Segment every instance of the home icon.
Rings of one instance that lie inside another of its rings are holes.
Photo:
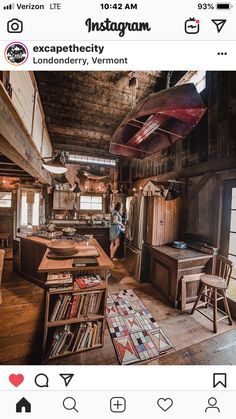
[[[25,412],[26,413],[30,413],[31,411],[31,404],[23,397],[16,405],[16,411],[17,413],[21,413]]]

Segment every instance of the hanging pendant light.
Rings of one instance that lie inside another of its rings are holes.
[[[62,162],[61,159],[63,152],[61,152],[58,154],[53,158],[47,161],[42,163],[43,168],[53,174],[63,174],[68,170]]]
[[[128,85],[131,91],[131,103],[132,107],[134,107],[136,103],[137,90],[138,86],[138,79],[134,70],[131,74],[131,77],[129,78]]]

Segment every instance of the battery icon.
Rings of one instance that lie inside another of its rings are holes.
[[[229,3],[217,3],[216,6],[217,10],[230,10],[233,6]]]

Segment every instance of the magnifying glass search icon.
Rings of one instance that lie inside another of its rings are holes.
[[[76,408],[76,401],[75,399],[71,397],[68,397],[63,400],[63,407],[67,410],[75,410],[78,414],[78,410]]]

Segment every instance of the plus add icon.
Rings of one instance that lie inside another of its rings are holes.
[[[121,413],[125,412],[126,408],[126,402],[125,398],[121,397],[113,397],[110,401],[110,408],[111,412],[116,413]]]

